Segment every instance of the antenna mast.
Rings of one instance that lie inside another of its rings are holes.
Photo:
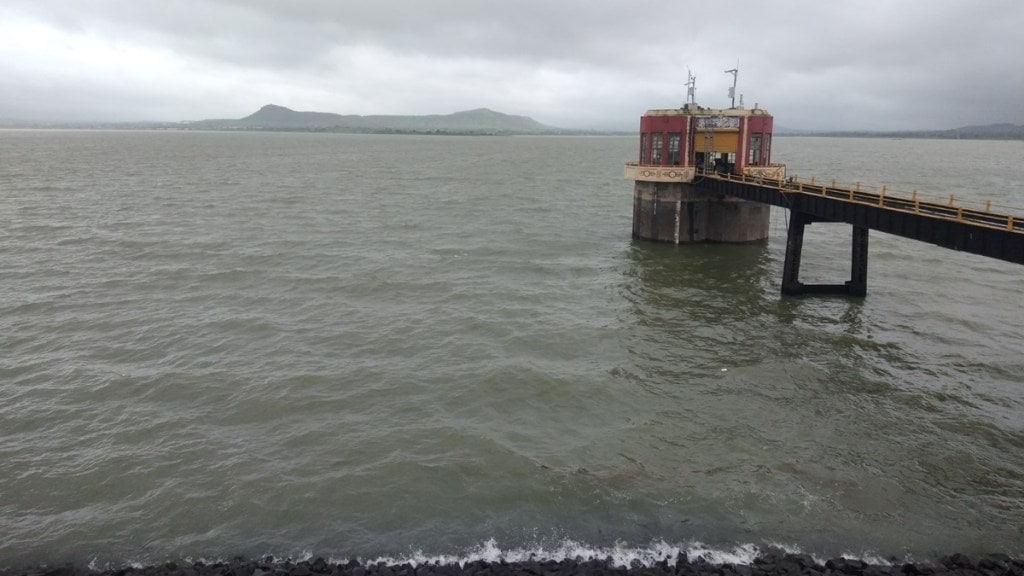
[[[689,68],[688,70],[687,91],[687,95],[686,104],[695,104],[695,84],[696,78],[692,74]]]
[[[736,67],[732,69],[724,71],[726,73],[731,73],[733,76],[733,85],[729,90],[728,94],[731,99],[731,107],[734,108],[736,107],[735,100],[736,88],[738,72],[738,60]]]

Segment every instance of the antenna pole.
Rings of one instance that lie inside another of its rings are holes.
[[[733,84],[729,91],[729,96],[731,99],[731,107],[735,109],[735,97],[737,80],[738,72],[738,61],[736,68],[724,71],[726,73],[731,73],[733,76]]]
[[[686,104],[695,104],[695,84],[696,78],[692,74],[692,73],[688,68],[687,93],[687,97]]]

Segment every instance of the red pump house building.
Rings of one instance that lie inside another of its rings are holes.
[[[771,163],[773,116],[756,106],[752,109],[737,107],[726,109],[711,109],[688,103],[679,109],[650,109],[640,119],[639,161],[626,164],[626,177],[635,181],[633,236],[639,238],[678,243],[693,242],[757,242],[767,238],[769,206],[731,198],[714,197],[700,190],[698,170],[776,179],[785,177],[785,166]]]

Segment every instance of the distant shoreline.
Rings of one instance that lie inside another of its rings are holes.
[[[571,129],[554,128],[536,131],[523,130],[438,128],[428,129],[359,128],[335,126],[311,127],[218,125],[209,121],[189,122],[130,122],[108,123],[61,123],[6,121],[0,120],[0,130],[80,130],[127,131],[225,132],[242,132],[352,134],[382,135],[437,136],[611,136],[619,137],[637,136],[638,132],[630,131]],[[784,130],[773,132],[776,138],[797,137],[948,140],[1024,141],[1024,126],[1013,126],[1002,130],[977,130],[965,128],[936,131],[814,131]]]
[[[410,135],[487,136],[534,135],[543,136],[638,136],[638,128],[627,130],[565,128],[544,124],[526,116],[507,114],[484,108],[445,114],[417,115],[357,115],[293,110],[280,105],[268,104],[248,116],[236,119],[215,119],[176,121],[94,121],[72,122],[0,118],[0,128],[132,130],[224,131]],[[774,133],[775,137],[798,136],[856,138],[963,139],[980,140],[1024,140],[1024,126],[1008,123],[967,126],[942,130],[907,130],[893,131],[792,129],[776,125]]]
[[[797,130],[781,128],[777,128],[774,133],[776,137],[787,136],[858,138],[917,139],[1012,140],[1024,140],[1024,126],[1003,123],[981,126],[968,126],[950,129],[938,130],[910,130],[888,131],[850,130]]]
[[[638,133],[626,131],[568,130],[545,132],[481,131],[438,130],[426,131],[404,130],[347,130],[325,129],[256,128],[208,127],[192,127],[178,123],[168,124],[72,124],[0,123],[0,130],[64,130],[125,131],[240,133],[294,133],[421,136],[514,136],[632,137]],[[776,138],[806,137],[819,138],[880,139],[937,140],[1005,141],[1024,141],[1024,135],[968,135],[954,136],[929,133],[907,132],[797,132],[786,131],[773,133]]]
[[[4,123],[0,122],[0,130],[55,130],[136,131],[179,132],[261,133],[302,133],[335,134],[392,135],[427,136],[620,136],[635,136],[635,132],[623,131],[575,130],[568,129],[542,132],[530,132],[487,130],[365,130],[318,128],[262,128],[214,127],[210,126],[196,127],[180,123],[128,123],[108,124]]]
[[[1024,135],[1001,136],[997,135],[971,135],[953,136],[923,133],[854,132],[809,132],[805,133],[795,132],[786,132],[784,133],[774,133],[773,136],[777,138],[796,137],[847,138],[854,138],[926,140],[940,140],[1003,141],[1024,141]]]

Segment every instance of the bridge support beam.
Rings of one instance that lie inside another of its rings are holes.
[[[854,225],[852,230],[851,275],[849,280],[842,284],[806,284],[799,281],[799,272],[801,263],[804,228],[811,223],[825,221],[806,213],[793,210],[790,217],[781,291],[783,295],[820,294],[837,294],[862,297],[867,294],[868,228]]]

